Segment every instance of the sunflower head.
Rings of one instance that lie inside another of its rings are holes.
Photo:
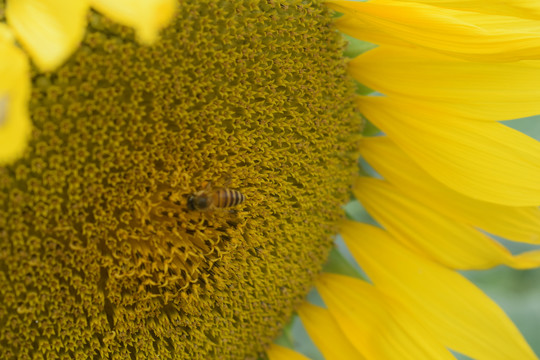
[[[164,31],[161,40],[153,47],[139,46],[132,32],[92,13],[83,43],[68,63],[53,73],[34,74],[30,110],[34,128],[28,151],[14,164],[0,168],[0,354],[0,358],[83,358],[88,355],[112,358],[183,358],[188,359],[247,358],[263,351],[281,329],[310,287],[330,249],[355,167],[353,135],[361,124],[354,108],[354,94],[341,55],[344,44],[332,26],[331,15],[318,3],[258,1],[181,1],[174,24]],[[211,182],[210,192],[230,189],[242,193],[248,200],[234,207],[194,211],[188,204],[190,197],[204,189]]]

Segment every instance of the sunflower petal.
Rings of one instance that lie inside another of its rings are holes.
[[[31,55],[38,67],[43,71],[49,71],[59,66],[75,51],[83,37],[86,25],[86,15],[89,8],[88,1],[82,0],[75,1],[71,0],[16,0],[6,2],[6,15],[7,21],[14,31],[19,40]]]
[[[360,97],[359,105],[364,115],[387,135],[420,166],[432,176],[450,188],[475,199],[510,206],[538,206],[540,202],[540,143],[517,131],[498,123],[471,121],[455,118],[414,106],[402,99],[383,97]]]
[[[349,27],[342,30],[352,36],[363,39],[362,27],[367,25],[378,32],[387,34],[388,42],[383,38],[379,38],[379,44],[386,45],[394,43],[396,38],[414,45],[444,53],[457,57],[480,60],[491,62],[505,62],[540,58],[540,26],[536,20],[512,16],[508,14],[486,14],[482,12],[459,10],[435,6],[419,2],[387,0],[372,0],[368,2],[340,1],[328,1],[330,7],[356,19],[361,25],[358,29]]]
[[[338,18],[335,22],[335,26],[342,32],[354,36],[355,38],[375,44],[381,44],[404,47],[415,47],[414,45],[396,37],[391,36],[387,33],[371,26],[354,16],[345,15]]]
[[[512,0],[511,2],[507,0],[492,0],[488,1],[468,0],[401,0],[406,1],[418,2],[445,8],[460,10],[471,11],[488,14],[504,15],[527,19],[540,19],[540,3],[536,0]]]
[[[447,347],[477,359],[503,360],[512,359],[537,359],[517,329],[500,308],[476,287],[461,275],[412,252],[401,245],[381,229],[365,224],[348,221],[343,227],[342,234],[347,245],[351,252],[378,289],[389,296],[397,299],[421,321],[425,322],[426,327]]]
[[[27,58],[23,52],[14,44],[13,38],[5,25],[0,24],[0,55],[1,53],[0,63],[0,164],[4,164],[12,161],[20,157],[28,142],[31,130],[31,124],[27,108],[30,94],[30,81],[29,66]]]
[[[482,229],[492,234],[516,241],[536,244],[540,244],[540,210],[536,207],[513,207],[484,202],[463,195],[443,185],[430,176],[386,136],[364,138],[361,143],[361,154],[370,165],[383,177],[406,194],[414,194],[415,200],[463,224],[468,224]]]
[[[514,267],[523,268],[531,268],[540,266],[540,259],[538,255],[530,254],[525,257],[515,257],[501,245],[492,239],[467,225],[461,224],[416,201],[413,197],[403,192],[385,181],[366,177],[358,179],[353,189],[355,195],[373,217],[397,239],[408,246],[449,267],[459,269],[484,269],[503,264]]]
[[[172,20],[175,10],[176,0],[91,0],[92,5],[95,9],[121,24],[132,27],[136,29],[141,42],[145,43],[149,43],[153,42],[157,39],[159,31],[167,25]]]
[[[326,360],[345,360],[349,359],[360,360],[365,359],[355,348],[344,335],[338,325],[327,310],[304,301],[304,303],[297,311],[310,337],[324,356]]]
[[[309,360],[307,357],[288,348],[280,346],[281,345],[272,344],[267,351],[268,359],[271,360]]]
[[[317,280],[316,285],[319,292],[333,317],[349,340],[366,359],[381,360],[389,360],[454,359],[448,351],[436,338],[405,309],[397,302],[381,293],[374,287],[364,281],[340,275],[330,274],[322,274]]]
[[[500,121],[536,115],[540,113],[540,86],[540,61],[523,61],[512,63],[488,63],[464,61],[428,51],[387,46],[382,46],[358,56],[350,62],[349,69],[354,78],[370,88],[386,95],[403,97],[415,107],[422,107],[442,113],[472,119],[491,121]]]

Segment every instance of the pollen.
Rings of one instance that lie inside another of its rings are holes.
[[[93,13],[89,17],[89,27],[80,49],[57,71],[44,74],[34,73],[30,110],[34,128],[28,150],[18,162],[0,168],[0,359],[85,359],[89,358],[132,359],[256,359],[280,332],[294,310],[311,287],[331,247],[356,168],[354,134],[360,131],[361,121],[354,107],[354,90],[341,55],[345,44],[333,27],[331,15],[321,4],[302,1],[179,1],[176,19],[153,47],[138,44],[132,31]],[[196,211],[188,206],[188,199],[210,181],[215,189],[231,189],[242,193],[247,200],[233,207]]]

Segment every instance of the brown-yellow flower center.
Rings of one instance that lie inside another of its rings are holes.
[[[353,91],[341,56],[343,42],[332,26],[328,11],[318,3],[264,1],[180,1],[176,22],[162,34],[162,40],[153,47],[138,46],[131,32],[93,13],[89,20],[90,27],[80,50],[58,72],[34,75],[30,112],[35,126],[29,149],[20,161],[0,169],[0,359],[44,358],[223,359],[255,358],[279,332],[312,283],[331,246],[337,220],[342,216],[340,205],[347,201],[355,164],[352,134],[359,130],[360,122],[353,108]],[[188,205],[188,199],[200,190],[219,191],[226,188],[240,191],[247,199],[234,207],[214,207],[199,212]]]

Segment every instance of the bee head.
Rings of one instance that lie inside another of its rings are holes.
[[[212,200],[211,197],[210,197],[205,194],[192,194],[188,199],[188,207],[192,210],[205,210],[209,208],[211,204]]]

